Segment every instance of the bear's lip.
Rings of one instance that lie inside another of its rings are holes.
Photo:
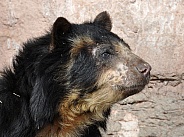
[[[128,87],[124,87],[120,85],[116,85],[116,90],[118,90],[124,93],[122,94],[126,97],[136,94],[140,92],[144,89],[146,84],[140,84],[138,85],[133,85]]]
[[[125,89],[124,92],[127,97],[138,93],[142,91],[145,87],[145,85],[135,85],[137,86],[133,86]]]

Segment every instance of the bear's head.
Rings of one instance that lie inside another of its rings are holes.
[[[107,12],[103,12],[96,16],[93,22],[86,22],[82,24],[71,24],[69,21],[62,17],[59,17],[56,21],[53,26],[52,33],[52,40],[50,48],[50,52],[54,52],[58,49],[62,49],[62,56],[66,58],[67,62],[64,66],[64,68],[62,63],[61,72],[57,74],[57,81],[65,81],[66,89],[68,90],[64,100],[62,100],[59,107],[59,111],[62,116],[65,114],[67,116],[62,119],[67,119],[66,117],[74,117],[77,115],[81,115],[85,113],[90,113],[91,118],[93,113],[95,115],[94,119],[98,121],[99,117],[103,119],[103,114],[115,103],[129,96],[141,91],[149,81],[151,68],[149,64],[139,57],[133,54],[129,46],[119,37],[115,34],[111,32],[112,25],[110,17]],[[63,74],[63,68],[65,69]]]

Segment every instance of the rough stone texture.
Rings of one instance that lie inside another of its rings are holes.
[[[152,79],[150,83],[144,91],[125,100],[114,105],[110,119],[107,132],[104,136],[109,137],[184,137],[184,0],[111,0],[70,0],[66,1],[62,0],[34,0],[30,1],[24,0],[2,0],[0,3],[0,71],[6,65],[11,66],[11,61],[13,56],[21,47],[21,43],[26,41],[29,38],[42,35],[47,31],[58,16],[63,16],[72,22],[78,23],[92,19],[100,12],[105,10],[109,12],[113,21],[113,31],[123,38],[131,47],[134,53],[142,57],[152,65]]]

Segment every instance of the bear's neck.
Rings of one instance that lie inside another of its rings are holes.
[[[103,91],[98,91],[100,92],[95,92],[92,94],[79,99],[79,93],[74,93],[74,92],[64,99],[59,105],[58,110],[59,114],[59,118],[54,120],[54,124],[51,124],[42,129],[39,136],[36,137],[78,137],[82,135],[85,130],[89,127],[93,125],[97,122],[101,122],[106,121],[107,117],[109,116],[105,114],[110,110],[111,105],[115,101],[111,99],[111,95],[108,94],[100,95],[104,93]],[[119,100],[119,95],[118,93],[117,97]],[[111,92],[109,92],[113,94],[115,93]]]
[[[77,116],[69,117],[66,115],[64,116],[63,114],[63,120],[57,119],[55,119],[54,123],[46,125],[37,135],[36,137],[77,137],[81,136],[83,133],[89,126],[94,124],[95,123],[94,119],[102,121],[105,119],[98,116],[94,116],[94,115],[90,113],[85,113],[87,114],[82,114]]]

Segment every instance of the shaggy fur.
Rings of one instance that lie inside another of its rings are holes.
[[[110,31],[112,26],[110,17],[108,13],[103,12],[96,16],[94,22],[86,22],[82,24],[72,24],[62,16],[58,18],[53,25],[52,30],[42,37],[32,39],[23,44],[23,48],[14,59],[12,69],[5,68],[0,77],[0,137],[101,137],[99,128],[105,129],[108,116],[112,105],[117,102],[133,94],[140,92],[149,81],[149,74],[151,67],[144,61],[132,53],[128,45],[120,38],[115,34]]]

